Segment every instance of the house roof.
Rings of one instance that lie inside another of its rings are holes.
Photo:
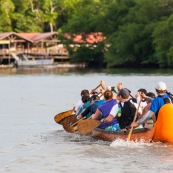
[[[3,33],[0,33],[0,40],[1,40],[7,37],[12,34],[14,33],[12,32],[7,32]]]
[[[18,33],[20,36],[26,38],[30,40],[33,40],[34,37],[40,33]]]
[[[92,44],[104,41],[106,39],[101,32],[94,32],[96,33],[86,34],[73,34],[72,36],[69,34],[65,34],[65,37],[68,39],[72,39],[73,42],[78,43],[88,43]]]
[[[6,32],[4,33],[0,33],[0,40],[2,40],[6,38],[9,39],[8,37],[12,36],[10,35],[15,35],[19,38],[26,40],[33,43],[37,43],[44,40],[48,39],[57,35],[57,33],[56,32],[38,33],[20,33],[10,32]],[[92,44],[104,41],[107,38],[103,36],[101,32],[94,32],[96,33],[84,34],[72,34],[74,35],[67,34],[63,35],[68,39],[72,39],[73,42],[81,44],[83,43],[87,43]],[[59,41],[57,40],[59,39],[55,38],[53,39]]]
[[[37,43],[41,41],[56,35],[58,34],[55,32],[39,33],[20,33],[10,32],[6,32],[4,33],[0,33],[0,40],[2,40],[6,38],[7,39],[9,39],[10,36],[14,35],[20,38],[28,41],[33,43]]]
[[[38,42],[43,40],[52,36],[57,35],[57,33],[55,32],[49,32],[45,33],[19,33],[19,35],[29,39],[33,42],[37,43]]]

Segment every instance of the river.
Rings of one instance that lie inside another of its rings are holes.
[[[173,92],[173,73],[170,71],[147,71],[147,73],[142,71],[127,71],[122,74],[120,70],[116,71],[104,71],[62,72],[49,72],[45,70],[34,70],[23,71],[3,73],[0,74],[0,94],[1,98],[0,105],[0,170],[1,173],[79,173],[94,173],[98,172],[119,173],[136,173],[140,172],[144,173],[173,172],[173,145],[169,144],[157,143],[130,142],[119,140],[112,142],[106,142],[97,140],[90,137],[81,136],[65,132],[62,127],[54,122],[54,116],[58,113],[71,109],[80,97],[80,91],[85,88],[90,90],[94,88],[99,84],[101,80],[105,81],[106,85],[115,86],[121,81],[124,87],[130,88],[133,96],[139,88],[144,88],[149,91],[153,91],[157,82],[162,81],[167,83],[168,90]]]

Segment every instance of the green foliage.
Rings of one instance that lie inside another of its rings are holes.
[[[171,32],[173,29],[173,15],[172,15],[166,20],[162,21],[157,24],[153,33],[153,42],[155,46],[156,51],[155,55],[157,58],[157,62],[160,66],[164,67],[166,66],[170,67],[173,66],[173,32]]]
[[[3,32],[12,31],[12,27],[11,22],[12,24],[11,18],[11,14],[14,10],[14,5],[11,0],[1,0],[0,3],[0,20],[1,18],[0,23],[0,31]]]
[[[151,1],[147,0],[143,0],[139,1],[136,1],[136,4],[131,4],[131,6],[128,10],[124,11],[126,14],[120,14],[121,20],[118,20],[118,25],[114,27],[117,29],[109,36],[107,40],[107,44],[110,45],[108,51],[105,56],[108,66],[125,65],[131,64],[141,66],[149,64],[163,64],[163,60],[166,62],[172,58],[168,58],[168,54],[164,57],[163,50],[158,53],[159,48],[157,49],[155,48],[156,44],[153,44],[153,33],[156,28],[160,28],[162,26],[158,25],[160,21],[164,21],[172,12],[172,4],[167,4],[167,1],[159,0],[155,0]],[[122,9],[126,9],[124,4]],[[165,65],[168,66],[168,64]]]

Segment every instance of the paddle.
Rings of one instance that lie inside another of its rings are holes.
[[[134,122],[135,122],[138,114],[138,111],[142,100],[141,98],[136,111],[135,114],[133,121]],[[130,140],[133,129],[133,128],[132,126],[128,135],[127,140]]]
[[[75,132],[79,131],[78,130],[77,124],[84,119],[87,119],[85,117],[83,118],[78,120],[72,123],[70,126],[71,131]]]
[[[97,127],[101,124],[101,121],[91,119],[93,118],[91,117],[89,117],[89,118],[85,120],[83,119],[82,118],[80,122],[78,122],[77,127],[78,130],[80,134],[85,135],[86,135],[91,132],[91,131]]]
[[[74,132],[74,130],[72,129],[70,124],[76,121],[77,119],[76,120],[76,115],[74,114],[72,115],[71,115],[63,120],[61,121],[61,125],[62,125],[65,131],[70,132]]]
[[[55,122],[59,123],[60,125],[61,123],[61,121],[71,115],[72,115],[72,114],[74,110],[72,109],[64,112],[58,113],[57,116],[56,114],[54,118]],[[104,88],[105,82],[102,80],[101,80],[99,85],[94,89],[89,93],[91,93],[98,89],[101,85],[102,88]]]
[[[73,109],[63,112],[59,113],[60,114],[55,115],[54,119],[55,121],[56,122],[60,124],[61,124],[61,121],[71,115],[72,115],[73,111]]]
[[[169,92],[167,92],[168,95],[173,96],[173,94]]]

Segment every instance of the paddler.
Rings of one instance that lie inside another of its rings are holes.
[[[168,95],[166,83],[162,82],[158,82],[155,88],[156,92],[158,96],[152,100],[151,105],[149,109],[145,115],[141,118],[135,122],[134,121],[131,125],[131,127],[138,127],[139,125],[144,123],[151,118],[153,119],[153,121],[154,123],[157,119],[158,113],[160,109],[164,104],[169,103],[173,103],[173,99],[171,95],[169,93]]]

